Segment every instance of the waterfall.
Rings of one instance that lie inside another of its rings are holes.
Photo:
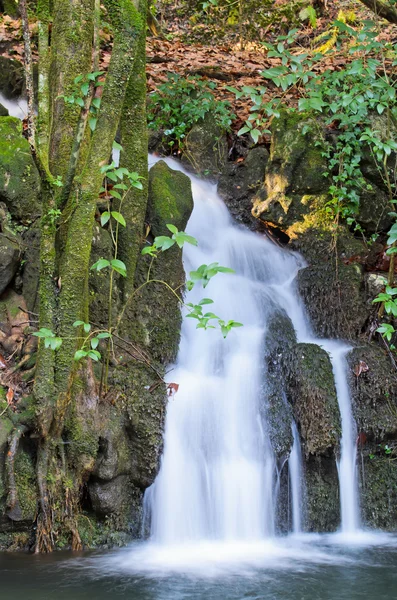
[[[183,251],[184,268],[187,273],[204,263],[218,262],[235,270],[235,275],[219,274],[212,279],[205,290],[196,286],[187,295],[187,301],[195,303],[204,297],[212,298],[211,311],[227,320],[232,318],[243,323],[244,327],[231,331],[225,341],[218,330],[196,330],[194,319],[183,319],[179,352],[172,379],[179,384],[179,391],[169,402],[165,426],[164,449],[160,471],[153,485],[146,495],[146,503],[151,519],[151,538],[162,545],[203,540],[232,541],[250,541],[266,539],[275,534],[275,508],[276,462],[270,443],[265,419],[260,416],[261,390],[264,374],[264,343],[267,323],[272,312],[283,308],[292,320],[299,341],[309,341],[323,346],[331,356],[342,419],[342,449],[339,467],[342,504],[342,529],[351,531],[358,526],[355,465],[354,426],[344,364],[345,345],[340,342],[315,339],[295,289],[296,272],[305,265],[300,255],[279,248],[271,242],[234,224],[226,208],[217,195],[215,186],[191,176],[194,201],[194,209],[186,230],[198,240],[198,247],[186,245]],[[301,531],[300,440],[295,427],[293,449],[290,461],[294,531]],[[173,160],[166,160],[172,168],[181,168]]]
[[[293,444],[288,462],[291,491],[292,509],[292,527],[295,534],[301,533],[302,529],[302,502],[303,496],[302,483],[303,479],[302,466],[302,455],[299,434],[295,422],[292,423]]]

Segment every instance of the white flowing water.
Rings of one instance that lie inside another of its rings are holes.
[[[299,255],[279,248],[267,239],[242,229],[234,224],[213,185],[191,176],[195,206],[186,231],[198,240],[198,248],[187,244],[183,252],[184,266],[187,273],[200,265],[215,262],[234,269],[236,274],[219,274],[212,279],[205,290],[197,286],[187,295],[187,301],[195,303],[207,296],[215,302],[208,309],[223,318],[242,322],[244,327],[232,330],[225,341],[218,330],[196,330],[194,319],[183,318],[180,347],[176,366],[171,379],[179,384],[179,391],[169,402],[166,421],[163,456],[159,475],[147,494],[146,503],[151,519],[151,538],[162,545],[210,540],[225,541],[248,541],[269,539],[275,533],[275,507],[276,463],[266,430],[266,420],[260,416],[260,405],[264,403],[263,385],[264,340],[269,317],[276,310],[284,309],[294,325],[298,341],[316,343],[330,353],[342,422],[341,456],[338,467],[341,495],[342,531],[352,533],[359,527],[355,457],[355,426],[350,404],[345,357],[348,347],[342,342],[315,338],[295,288],[296,273],[306,264]],[[293,465],[293,531],[300,531],[302,493],[298,463],[299,443],[295,428],[293,454],[290,459]],[[181,168],[173,160],[166,160],[172,168]]]
[[[295,422],[292,423],[293,444],[288,463],[291,490],[292,508],[292,523],[293,533],[298,534],[302,532],[302,513],[303,491],[302,455],[299,434]]]
[[[5,97],[1,92],[0,95],[0,102],[9,112],[9,116],[12,116],[21,119],[21,120],[27,117],[27,103],[26,99],[22,98],[16,99],[9,99]]]

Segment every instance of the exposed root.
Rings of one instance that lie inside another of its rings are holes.
[[[9,447],[6,458],[6,470],[8,482],[8,488],[7,507],[9,512],[20,509],[19,506],[15,476],[15,459],[21,437],[27,431],[27,427],[24,425],[18,425],[13,431],[10,436]]]

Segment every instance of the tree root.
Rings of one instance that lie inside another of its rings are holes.
[[[15,510],[18,510],[19,506],[15,476],[15,459],[21,437],[27,431],[27,427],[24,425],[18,425],[13,431],[10,436],[9,443],[9,447],[6,458],[6,470],[8,482],[8,489],[7,506],[10,512]]]

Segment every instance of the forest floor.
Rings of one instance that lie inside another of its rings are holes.
[[[291,24],[285,18],[258,31],[257,40],[241,42],[240,29],[225,26],[225,20],[219,22],[218,33],[214,34],[214,20],[209,12],[195,13],[189,6],[188,0],[162,0],[157,3],[155,25],[151,26],[147,41],[147,79],[148,95],[154,91],[167,80],[168,73],[176,73],[184,77],[197,76],[215,82],[214,94],[218,99],[229,101],[236,118],[233,123],[233,130],[238,131],[249,114],[249,103],[243,99],[239,100],[227,89],[229,85],[235,88],[263,86],[267,88],[264,99],[269,100],[280,92],[271,82],[265,81],[261,74],[263,70],[279,64],[278,59],[269,58],[263,41],[274,41],[278,35],[287,33],[291,28],[297,28],[298,32],[294,52],[306,52],[313,53],[330,37],[333,27],[332,23],[342,11],[353,15],[352,27],[359,26],[365,20],[374,17],[358,0],[335,0],[328,3],[322,14],[318,14],[315,28],[307,21]],[[0,54],[23,61],[23,44],[20,20],[0,14]],[[345,64],[349,57],[346,48],[337,45],[314,66],[316,70],[336,70]],[[101,61],[102,67],[105,71],[110,59],[111,35],[104,22],[102,33],[102,46]],[[395,27],[384,23],[380,37],[386,41],[395,35]],[[295,87],[293,92],[284,96],[284,103],[294,105],[300,97],[299,87]],[[33,41],[37,32],[36,23],[31,23],[31,31]],[[288,4],[287,0],[275,0],[275,5]]]

